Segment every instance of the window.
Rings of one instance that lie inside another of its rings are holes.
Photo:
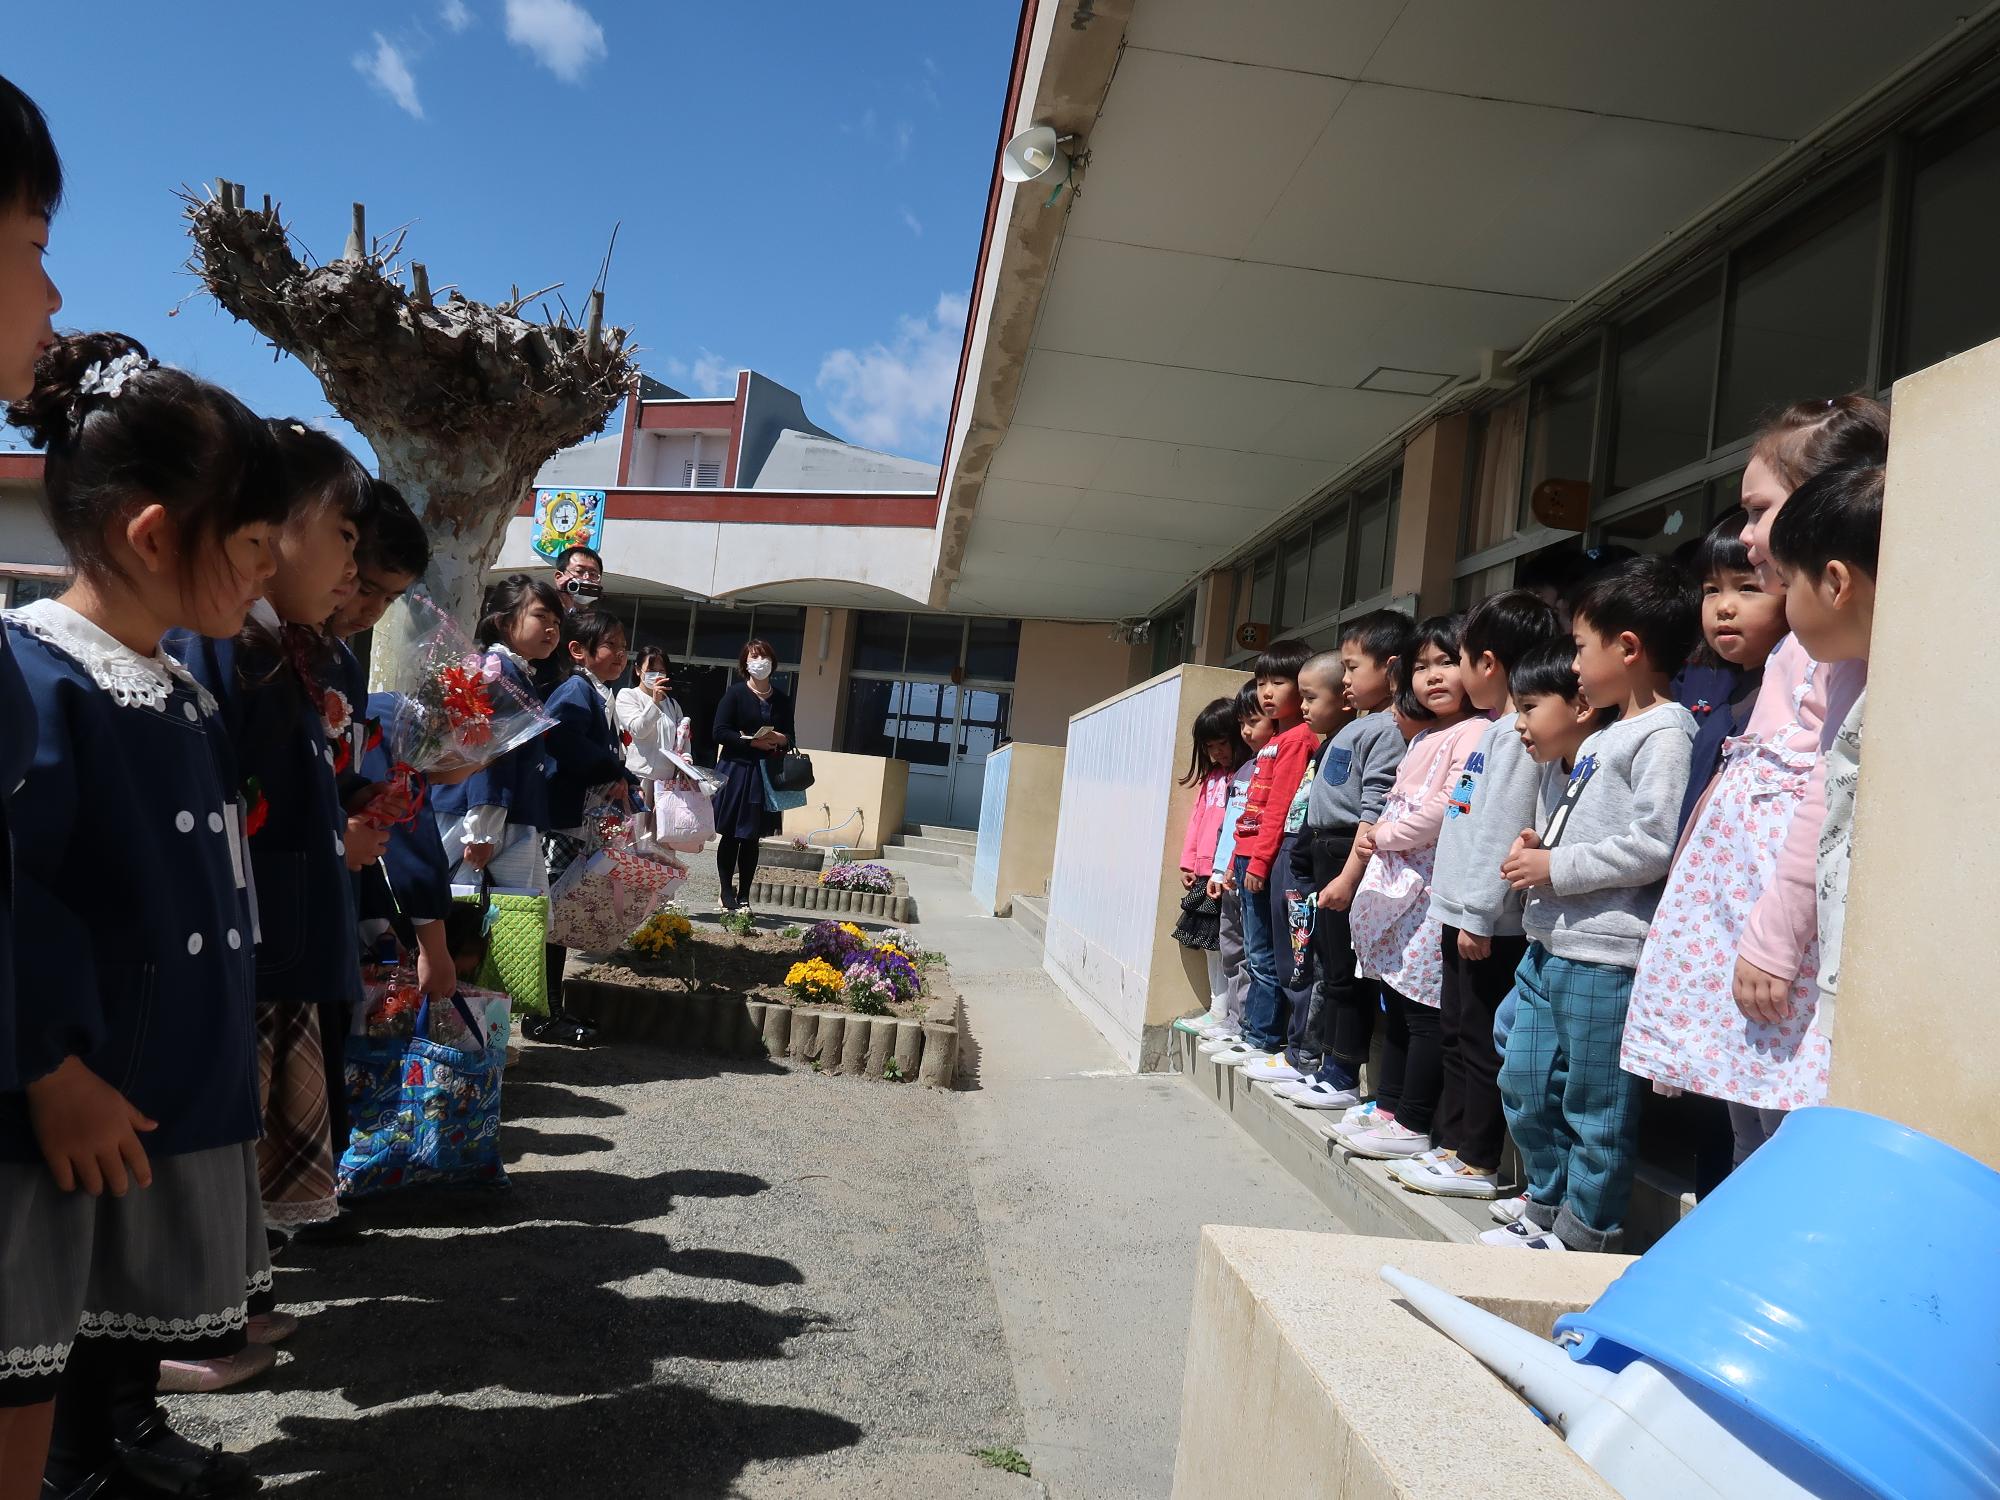
[[[1310,532],[1301,531],[1286,539],[1278,549],[1281,572],[1278,612],[1280,626],[1288,627],[1299,623],[1307,617],[1307,577],[1310,558]]]
[[[1549,479],[1592,483],[1592,442],[1596,409],[1598,352],[1593,344],[1532,383],[1528,407],[1525,444],[1525,483],[1521,488],[1516,524],[1523,528],[1531,523],[1534,488]]]
[[[1348,602],[1366,600],[1386,590],[1389,585],[1395,529],[1395,504],[1390,482],[1384,481],[1371,488],[1355,503],[1353,535],[1353,582]]]
[[[864,610],[858,620],[853,668],[854,673],[949,679],[955,674],[982,681],[1011,683],[1017,662],[1021,627],[1020,620],[976,619],[954,616]]]
[[[1464,514],[1460,555],[1471,555],[1503,542],[1514,534],[1518,517],[1522,512],[1521,482],[1529,404],[1525,394],[1474,417],[1471,436],[1475,456],[1469,468],[1470,492]]]
[[[1898,373],[1921,369],[2000,335],[2000,280],[1992,270],[1993,245],[2000,234],[2000,130],[2000,105],[1991,105],[1919,146],[1909,206]]]
[[[900,672],[903,665],[909,617],[899,613],[865,611],[859,616],[854,663],[855,670]]]
[[[1513,586],[1514,562],[1508,561],[1455,579],[1452,608],[1462,611],[1490,596],[1505,591]]]
[[[1768,409],[1804,397],[1836,395],[1863,386],[1867,373],[1879,224],[1879,172],[1871,170],[1740,252],[1733,261],[1715,436],[1720,445],[1752,434]]]
[[[690,656],[734,663],[745,644],[752,636],[752,613],[748,610],[712,605],[703,605],[696,608]]]
[[[718,461],[705,461],[684,460],[682,466],[684,487],[720,487],[722,482],[722,464]]]
[[[970,621],[965,660],[965,676],[969,679],[1011,683],[1015,678],[1021,629],[1020,620],[974,619]]]
[[[658,646],[676,661],[685,656],[688,648],[691,610],[687,603],[647,600],[635,601],[630,641],[633,647]]]
[[[1317,521],[1312,529],[1305,619],[1316,619],[1336,611],[1342,603],[1346,568],[1348,509],[1344,503],[1335,511]]]
[[[779,664],[798,664],[802,659],[805,611],[803,606],[757,605],[752,613],[751,632],[771,643]]]
[[[1698,541],[1706,529],[1709,487],[1702,485],[1685,490],[1602,525],[1599,535],[1600,544],[1625,547],[1642,554],[1671,554],[1682,546]]]
[[[1722,272],[1718,266],[1618,331],[1617,412],[1611,482],[1612,491],[1629,488],[1707,456]]]
[[[908,648],[905,669],[909,674],[948,677],[961,665],[964,624],[961,618],[912,614],[909,618]]]
[[[1161,674],[1187,662],[1189,658],[1189,636],[1192,618],[1192,602],[1190,601],[1166,614],[1155,618],[1150,624],[1149,639],[1152,648],[1151,671],[1153,675]]]
[[[1265,624],[1274,624],[1275,560],[1269,553],[1257,559],[1253,575],[1249,620]]]
[[[70,580],[65,577],[52,578],[38,576],[28,577],[0,578],[0,599],[11,593],[10,607],[18,608],[30,603],[59,596],[69,588]]]

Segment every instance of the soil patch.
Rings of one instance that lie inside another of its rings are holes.
[[[785,975],[802,957],[799,939],[761,932],[739,937],[697,926],[690,937],[695,985],[703,992],[730,993],[743,1000],[782,1005],[794,1010],[820,1010],[835,1014],[855,1014],[845,1008],[831,1009],[802,1002],[784,987]],[[599,961],[574,964],[570,972],[576,978],[688,994],[688,959],[681,954],[659,961],[625,951]],[[895,1002],[885,1014],[900,1019],[926,1019],[956,1008],[958,995],[946,967],[940,964],[922,972],[926,992],[914,1002]]]

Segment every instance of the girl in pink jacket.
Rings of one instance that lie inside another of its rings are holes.
[[[1866,681],[1862,663],[1817,663],[1787,634],[1770,657],[1745,733],[1726,743],[1723,764],[1683,836],[1635,976],[1621,1052],[1621,1067],[1666,1091],[1687,1090],[1728,1102],[1738,1165],[1768,1137],[1789,1110],[1819,1103],[1825,1096],[1831,1056],[1830,1018],[1819,1013],[1815,862],[1824,809],[1824,748]],[[1763,546],[1773,516],[1797,485],[1834,464],[1886,458],[1888,413],[1870,397],[1852,396],[1792,406],[1760,436],[1744,474],[1745,546],[1767,589],[1781,592]]]
[[[1235,699],[1218,697],[1198,714],[1192,728],[1192,751],[1189,768],[1178,784],[1197,788],[1189,817],[1180,864],[1184,897],[1180,919],[1173,935],[1178,944],[1209,954],[1212,1009],[1217,1009],[1224,980],[1218,955],[1221,908],[1207,888],[1230,791],[1231,775],[1249,757],[1237,725]]]

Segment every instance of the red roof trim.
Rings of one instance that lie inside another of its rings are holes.
[[[930,528],[936,525],[938,501],[932,494],[828,493],[769,491],[732,491],[607,489],[607,519],[858,527]],[[532,497],[519,507],[518,515],[532,515]]]

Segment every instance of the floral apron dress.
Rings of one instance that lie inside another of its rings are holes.
[[[1441,924],[1431,913],[1430,888],[1436,853],[1435,843],[1409,850],[1376,850],[1350,908],[1351,941],[1362,974],[1377,979],[1406,998],[1432,1008],[1440,1006],[1442,977]],[[1451,754],[1454,741],[1446,734],[1430,730],[1422,738],[1436,740],[1431,757],[1413,792],[1396,787],[1388,794],[1378,826],[1387,826],[1410,814],[1422,803],[1436,771],[1436,758]]]
[[[1805,732],[1800,708],[1820,667],[1813,663],[1792,694],[1792,720],[1769,737],[1737,736],[1725,742],[1723,768],[1686,834],[1651,925],[1634,981],[1619,1061],[1626,1072],[1697,1093],[1762,1109],[1790,1110],[1821,1103],[1827,1089],[1831,1040],[1817,1024],[1819,944],[1809,943],[1790,989],[1792,1015],[1775,1026],[1748,1020],[1733,999],[1733,978],[1743,928],[1769,882],[1814,768],[1816,751],[1789,748]]]

